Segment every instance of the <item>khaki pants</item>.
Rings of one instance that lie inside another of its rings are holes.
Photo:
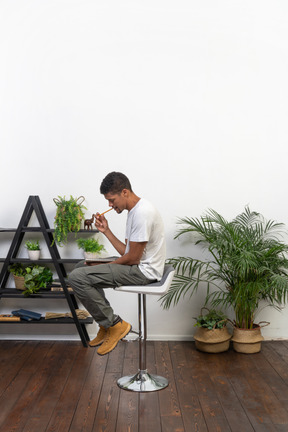
[[[68,281],[77,297],[98,324],[106,328],[110,327],[117,317],[105,295],[104,289],[124,285],[145,285],[154,281],[146,278],[136,265],[131,266],[115,264],[103,264],[92,266],[84,265],[85,261],[81,261],[69,275]]]

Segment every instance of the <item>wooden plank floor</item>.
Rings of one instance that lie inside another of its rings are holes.
[[[245,432],[288,431],[288,341],[264,342],[261,353],[249,355],[238,354],[231,349],[227,353],[215,354],[206,354],[197,351],[193,342],[148,342],[147,352],[149,372],[165,376],[169,379],[169,387],[161,391],[142,394],[120,390],[115,382],[121,375],[136,372],[138,368],[138,350],[137,343],[120,342],[115,350],[107,356],[99,357],[94,348],[83,348],[80,342],[20,341],[0,341],[0,432],[90,432],[94,431],[125,432]]]

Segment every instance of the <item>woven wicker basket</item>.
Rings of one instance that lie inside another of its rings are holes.
[[[254,329],[242,329],[234,327],[233,337],[232,338],[233,343],[233,347],[236,352],[249,354],[256,353],[260,352],[261,348],[261,343],[264,338],[261,334],[261,327],[256,325]]]
[[[20,290],[24,290],[26,289],[24,285],[25,280],[24,277],[25,276],[17,276],[13,275],[16,289]]]
[[[194,336],[196,348],[200,351],[210,353],[218,353],[226,351],[229,349],[230,342],[231,336],[226,326],[221,329],[214,329],[210,330],[206,328],[201,327],[197,329],[197,330]]]

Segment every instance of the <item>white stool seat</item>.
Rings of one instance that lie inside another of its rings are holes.
[[[173,267],[166,265],[164,271],[162,278],[159,282],[154,282],[147,285],[138,286],[134,285],[128,286],[120,286],[115,288],[116,291],[120,291],[127,292],[142,294],[157,295],[161,295],[165,294],[168,290],[171,284],[175,271]]]
[[[168,386],[168,381],[166,378],[156,375],[149,374],[146,368],[146,349],[147,329],[146,306],[146,295],[154,295],[161,296],[167,292],[171,284],[175,271],[173,267],[166,264],[162,278],[159,282],[155,282],[147,285],[137,286],[124,286],[116,287],[115,290],[124,292],[137,293],[138,295],[138,302],[139,342],[139,369],[137,373],[129,376],[125,376],[117,380],[118,386],[122,389],[140,392],[148,392],[160,390]],[[143,316],[143,322],[142,319],[142,314]]]

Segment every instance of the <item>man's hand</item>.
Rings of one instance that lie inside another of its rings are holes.
[[[96,213],[95,224],[96,230],[97,228],[99,232],[104,233],[105,233],[105,231],[109,229],[108,222],[105,216],[101,215],[98,213]]]
[[[109,227],[107,219],[102,215],[98,213],[96,213],[95,226],[98,230],[99,232],[103,233],[117,251],[122,256],[125,252],[126,245],[119,240],[111,231]]]

